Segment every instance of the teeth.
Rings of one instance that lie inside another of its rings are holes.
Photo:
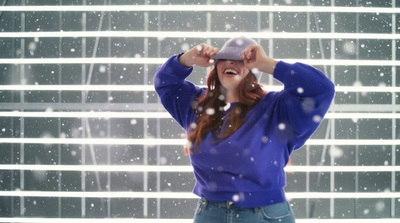
[[[234,75],[238,74],[237,71],[231,69],[227,69],[226,68],[225,73],[230,74],[236,74]]]

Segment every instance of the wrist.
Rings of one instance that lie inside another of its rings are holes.
[[[262,71],[266,73],[268,73],[272,75],[274,74],[274,71],[276,66],[278,62],[278,61],[272,58],[268,57],[265,59],[265,63],[263,63]]]
[[[187,53],[183,53],[185,54],[181,54],[178,59],[180,63],[184,66],[188,67],[192,67],[194,64],[189,63],[189,57]]]

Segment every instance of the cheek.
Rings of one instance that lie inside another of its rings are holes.
[[[250,72],[250,70],[246,68],[242,70],[243,76],[244,77],[246,77]]]
[[[223,72],[221,66],[217,66],[219,65],[217,64],[216,70],[218,74],[222,73]]]
[[[218,79],[221,80],[220,72],[218,72],[217,75]]]

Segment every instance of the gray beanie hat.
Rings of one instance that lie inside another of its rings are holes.
[[[219,59],[236,60],[243,60],[242,56],[242,52],[246,49],[247,46],[254,45],[259,45],[256,41],[250,38],[244,37],[235,37],[230,39],[226,42],[218,53],[212,57],[215,61],[217,63]],[[262,72],[258,71],[252,71],[252,72],[256,77],[258,81],[259,82],[261,78]]]

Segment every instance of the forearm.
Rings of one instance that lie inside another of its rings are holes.
[[[264,59],[264,63],[262,63],[262,65],[260,69],[260,71],[273,75],[275,70],[276,64],[277,66],[278,61],[273,58],[269,57],[267,57]]]
[[[182,54],[181,57],[180,55],[178,59],[179,61],[183,66],[190,67],[194,66],[193,60],[189,54],[187,53]]]

